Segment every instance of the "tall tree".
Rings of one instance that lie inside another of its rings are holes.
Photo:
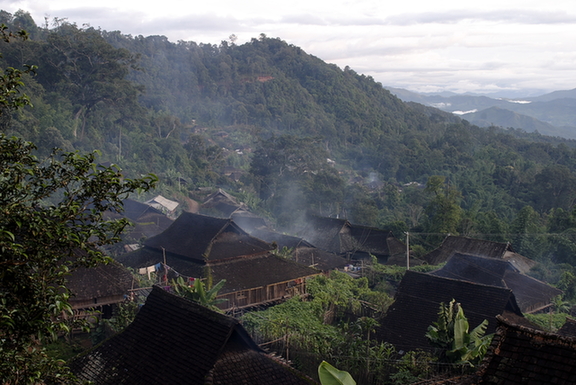
[[[545,168],[538,174],[535,177],[533,190],[535,206],[542,212],[546,212],[553,208],[569,209],[573,207],[576,197],[576,178],[567,166],[560,165],[553,165]]]
[[[100,250],[101,246],[119,241],[119,234],[128,223],[125,221],[106,221],[103,215],[108,210],[118,211],[122,210],[122,200],[137,189],[150,189],[156,181],[152,176],[137,180],[123,179],[119,169],[98,166],[94,163],[96,154],[86,154],[54,152],[46,160],[40,160],[33,155],[35,148],[33,144],[22,139],[0,134],[0,304],[0,382],[8,384],[66,383],[71,375],[63,363],[48,357],[39,343],[69,329],[67,319],[72,313],[68,299],[70,294],[66,286],[66,276],[74,269],[81,266],[89,267],[109,260]],[[23,85],[20,71],[8,67],[3,78],[4,85],[0,90],[0,100],[5,108],[0,113],[4,115],[9,111],[29,103],[29,99],[18,91]],[[6,43],[12,35],[2,25],[2,33]]]
[[[512,223],[510,229],[511,231],[512,245],[517,252],[532,259],[538,259],[542,254],[543,249],[546,245],[545,238],[542,234],[544,233],[544,229],[540,215],[530,206],[524,206],[517,214]]]
[[[74,24],[63,21],[58,24],[56,28],[50,31],[46,38],[45,49],[41,58],[46,67],[39,75],[39,80],[45,87],[50,86],[58,90],[62,94],[67,96],[74,104],[74,111],[76,123],[75,137],[82,138],[88,121],[91,116],[97,113],[98,109],[108,119],[123,120],[122,111],[132,111],[128,113],[133,116],[135,111],[143,112],[136,99],[142,89],[125,79],[131,68],[135,67],[136,57],[125,49],[118,49],[107,43],[99,31],[93,28],[80,29]],[[113,114],[107,107],[113,106]]]
[[[66,286],[66,276],[74,269],[82,266],[88,267],[107,262],[108,258],[100,251],[100,247],[119,241],[119,235],[128,221],[106,221],[103,215],[107,210],[122,211],[122,200],[137,189],[148,189],[154,185],[155,178],[151,176],[137,180],[123,179],[119,169],[102,167],[95,164],[95,154],[55,153],[43,162],[32,155],[35,145],[17,138],[10,138],[0,135],[0,240],[0,328],[2,335],[0,339],[0,382],[14,384],[61,383],[67,367],[47,357],[37,341],[41,342],[69,329],[67,319],[72,313],[68,300],[70,294]]]
[[[24,86],[22,79],[25,73],[34,73],[37,67],[30,65],[25,65],[23,69],[11,67],[6,67],[0,77],[0,129],[6,129],[10,121],[11,113],[15,110],[26,105],[31,105],[30,98],[22,92],[22,86]],[[0,24],[0,40],[9,43],[11,39],[17,37],[23,40],[28,39],[28,34],[24,29],[17,32],[11,32],[5,24]]]
[[[433,196],[425,209],[427,216],[425,224],[425,232],[439,234],[433,237],[437,242],[442,239],[442,234],[458,234],[457,229],[461,219],[463,211],[459,204],[461,197],[460,192],[453,186],[447,183],[445,177],[436,175],[429,178],[427,182],[425,190]]]

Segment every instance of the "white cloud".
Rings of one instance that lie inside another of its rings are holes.
[[[460,0],[440,0],[424,3],[414,0],[389,3],[378,0],[334,0],[329,3],[305,0],[259,2],[230,0],[212,0],[208,2],[132,0],[102,0],[88,3],[75,0],[27,1],[0,0],[0,8],[12,13],[19,9],[30,12],[38,24],[43,24],[45,16],[64,18],[81,26],[85,24],[133,35],[165,35],[172,41],[182,40],[218,44],[234,32],[238,37],[238,45],[262,34],[285,40],[326,61],[343,67],[348,65],[358,72],[370,75],[385,85],[416,90],[447,90],[469,92],[536,88],[548,91],[576,87],[576,55],[574,51],[573,32],[576,27],[576,4],[571,0],[551,0],[545,3],[534,0],[485,0],[467,5]]]

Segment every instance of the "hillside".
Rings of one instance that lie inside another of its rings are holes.
[[[557,91],[544,95],[519,99],[492,98],[487,96],[449,94],[451,95],[424,95],[400,89],[390,88],[391,92],[406,102],[417,102],[459,115],[475,124],[485,127],[492,125],[508,128],[508,127],[520,129],[530,132],[537,131],[545,135],[558,136],[572,139],[576,138],[576,90]]]
[[[400,234],[406,230],[432,233],[497,234],[501,240],[516,222],[522,226],[521,213],[530,214],[540,227],[555,209],[571,211],[576,192],[576,142],[513,129],[481,128],[444,111],[417,103],[405,103],[368,76],[327,63],[278,38],[259,37],[239,46],[227,41],[217,45],[168,41],[164,36],[133,36],[87,28],[64,22],[50,29],[35,27],[23,13],[15,17],[4,15],[4,23],[16,27],[26,21],[32,38],[25,42],[1,43],[2,66],[20,68],[25,64],[38,63],[37,76],[24,79],[35,108],[19,110],[0,126],[3,133],[20,135],[39,144],[39,153],[46,156],[54,146],[69,150],[101,150],[103,162],[117,163],[128,177],[154,171],[161,179],[158,192],[175,199],[202,199],[200,187],[223,187],[280,227],[288,228],[310,211],[319,215],[346,217],[355,223],[391,228]],[[474,109],[483,106],[484,98],[475,98]],[[433,247],[432,240],[423,240],[425,247]],[[527,231],[528,227],[516,228],[513,233]]]
[[[568,128],[563,129],[541,121],[537,119],[508,110],[497,107],[491,107],[480,111],[463,114],[460,117],[469,121],[473,124],[483,127],[497,126],[506,127],[520,128],[528,132],[539,132],[548,135],[576,139],[576,130]]]

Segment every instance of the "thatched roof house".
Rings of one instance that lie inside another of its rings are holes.
[[[244,203],[240,202],[234,197],[228,193],[221,189],[218,190],[207,197],[202,204],[202,208],[208,209],[212,209],[216,210],[225,217],[229,217],[232,213],[238,210],[248,210],[248,207]]]
[[[292,250],[292,260],[298,263],[308,266],[312,266],[325,272],[343,267],[349,263],[345,258],[335,254],[315,247],[310,243],[302,238],[287,235],[272,231],[265,228],[260,228],[251,233],[251,235],[272,244],[275,244],[279,250],[286,248]]]
[[[498,317],[498,328],[479,373],[480,379],[479,383],[488,385],[505,384],[551,384],[566,385],[576,383],[576,337],[563,337],[557,334],[549,333],[516,324],[502,317]]]
[[[520,308],[523,313],[531,313],[536,312],[551,306],[552,299],[562,294],[562,291],[536,279],[520,273],[509,259],[498,259],[481,257],[459,253],[455,253],[441,269],[430,273],[431,275],[467,281],[485,285],[489,285],[510,288],[512,291]]]
[[[142,385],[173,384],[220,384],[233,385],[248,384],[257,385],[262,384],[295,385],[314,384],[312,380],[280,361],[272,357],[259,348],[237,320],[203,307],[197,304],[154,287],[146,302],[132,323],[121,333],[107,340],[92,350],[75,359],[71,364],[72,371],[82,380],[99,385],[109,384]]]
[[[461,304],[468,319],[471,327],[475,327],[485,319],[489,322],[487,329],[487,333],[495,332],[496,326],[495,316],[503,314],[509,318],[520,321],[524,320],[511,289],[501,287],[478,284],[466,281],[452,279],[411,271],[407,271],[399,285],[394,302],[389,308],[378,330],[377,335],[379,340],[392,343],[399,350],[406,351],[420,349],[430,351],[431,347],[425,335],[429,326],[438,320],[438,310],[441,303],[449,303],[453,298]]]
[[[225,279],[226,283],[219,295],[229,301],[221,306],[226,309],[238,307],[238,308],[276,301],[305,292],[305,279],[320,274],[320,271],[271,255],[272,245],[249,235],[230,219],[217,218],[184,212],[166,231],[146,241],[142,249],[118,257],[118,261],[127,266],[140,269],[160,264],[169,266],[168,278],[173,278],[177,274],[188,278],[210,279],[213,283]]]
[[[576,338],[545,332],[516,323],[504,317],[496,316],[498,326],[487,353],[477,373],[467,376],[461,376],[447,379],[422,381],[418,385],[508,385],[547,384],[570,385],[576,383]]]
[[[278,249],[281,249],[285,247],[289,249],[294,249],[302,247],[314,247],[311,243],[302,238],[288,235],[280,233],[270,230],[266,228],[260,228],[255,230],[250,233],[251,235],[268,243],[277,245]]]
[[[112,313],[111,305],[124,302],[130,291],[133,287],[133,279],[132,275],[126,268],[116,261],[113,261],[107,264],[101,264],[95,267],[88,268],[82,267],[75,269],[67,279],[67,286],[72,295],[69,301],[75,313],[75,317],[81,317],[93,315],[92,309],[98,309],[104,318],[108,318]]]
[[[520,272],[525,274],[538,263],[514,252],[514,251],[509,243],[504,243],[450,235],[445,238],[441,246],[423,257],[426,262],[431,265],[436,265],[447,261],[456,253],[466,254],[490,258],[507,260]]]
[[[125,230],[122,236],[124,240],[138,241],[143,238],[148,238],[159,234],[171,225],[173,221],[161,211],[147,204],[130,199],[124,199],[123,204],[124,210],[120,213],[106,212],[107,218],[113,219],[125,217],[133,224]]]
[[[316,247],[345,257],[349,259],[359,259],[368,258],[370,254],[376,256],[380,262],[385,263],[392,257],[399,256],[405,256],[406,250],[406,246],[393,235],[392,232],[364,226],[354,225],[344,219],[340,219],[311,216],[307,218],[306,225],[298,232],[298,236],[300,236]]]
[[[251,212],[246,210],[239,209],[234,211],[230,216],[238,226],[239,226],[245,231],[251,234],[255,231],[260,228],[265,228],[267,225],[265,219]]]
[[[231,219],[217,218],[203,215],[188,213],[182,213],[170,227],[160,234],[145,241],[144,245],[157,251],[171,253],[190,260],[201,262],[226,259],[241,256],[249,256],[264,254],[273,249],[271,245],[249,235],[238,226]]]

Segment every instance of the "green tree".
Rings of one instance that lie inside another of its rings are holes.
[[[210,288],[206,288],[204,283],[200,279],[196,279],[193,285],[189,285],[184,279],[183,277],[179,277],[172,281],[171,285],[177,294],[185,298],[198,303],[213,310],[220,311],[217,305],[226,301],[226,299],[218,299],[217,297],[219,290],[221,290],[227,280],[222,280]]]
[[[463,211],[459,204],[461,197],[460,192],[453,186],[446,183],[445,177],[436,175],[429,178],[427,182],[425,190],[432,195],[432,199],[428,204],[425,209],[427,216],[427,220],[425,224],[425,231],[429,233],[449,234],[458,235],[457,229],[462,217]],[[434,237],[437,243],[443,236]]]
[[[576,178],[569,168],[563,165],[553,165],[545,168],[538,174],[534,178],[534,184],[533,188],[535,207],[542,212],[546,212],[554,208],[570,209],[574,204],[576,197]]]
[[[510,227],[512,240],[512,245],[515,251],[527,257],[534,259],[540,259],[543,249],[546,245],[545,238],[543,237],[544,229],[540,215],[530,206],[524,206],[517,214]]]
[[[0,382],[13,384],[64,383],[67,370],[65,365],[47,357],[39,343],[69,330],[68,316],[73,315],[68,301],[70,294],[66,286],[66,276],[78,266],[90,267],[110,260],[100,251],[101,247],[120,241],[119,235],[128,223],[126,220],[110,221],[104,219],[104,211],[122,211],[122,201],[131,193],[138,189],[146,190],[154,186],[155,177],[151,176],[136,180],[124,179],[119,169],[99,166],[94,163],[96,154],[61,153],[55,152],[45,160],[40,160],[33,155],[34,145],[21,139],[0,135],[0,298]]]
[[[38,75],[38,81],[46,88],[57,90],[59,94],[65,96],[73,103],[74,121],[73,138],[81,140],[88,131],[91,125],[99,125],[101,130],[115,129],[117,125],[125,125],[127,120],[136,118],[136,115],[145,115],[145,110],[136,102],[142,88],[125,79],[131,69],[135,68],[136,56],[124,49],[118,49],[107,43],[99,30],[92,28],[79,28],[74,24],[61,20],[56,22],[56,27],[48,32],[41,53],[37,52],[38,58],[44,65],[43,70]],[[100,135],[119,135],[118,130],[111,132],[99,132]]]
[[[27,95],[22,92],[23,83],[22,79],[25,74],[34,73],[38,67],[26,64],[24,69],[19,69],[11,67],[5,68],[2,75],[0,75],[0,129],[6,129],[10,120],[11,112],[23,106],[31,104],[30,99]],[[0,40],[8,44],[12,38],[18,38],[25,41],[28,37],[27,31],[22,30],[16,33],[11,32],[5,24],[0,24]]]
[[[284,187],[288,183],[307,179],[311,176],[328,167],[327,160],[327,153],[320,145],[318,138],[300,138],[289,135],[283,135],[261,141],[254,154],[251,165],[251,171],[260,183],[260,198],[266,199],[280,192],[280,187]]]

